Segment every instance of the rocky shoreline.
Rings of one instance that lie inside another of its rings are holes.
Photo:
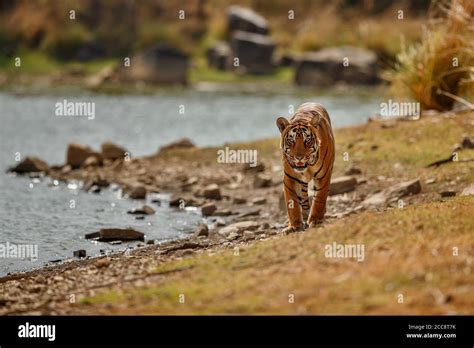
[[[169,203],[175,210],[189,206],[198,207],[210,223],[197,226],[196,231],[187,238],[154,245],[145,243],[134,249],[98,257],[74,258],[59,264],[23,273],[16,273],[0,278],[0,314],[62,314],[81,313],[72,304],[84,297],[92,297],[102,289],[124,289],[143,285],[164,274],[156,272],[157,266],[171,260],[201,254],[215,255],[230,249],[237,253],[243,251],[251,244],[287,237],[279,232],[285,226],[286,214],[282,200],[281,169],[277,139],[260,142],[236,145],[236,148],[259,148],[258,165],[220,163],[216,161],[216,148],[198,148],[186,139],[163,148],[152,156],[135,158],[124,148],[106,141],[99,152],[83,145],[69,144],[65,164],[53,167],[36,158],[26,158],[11,171],[32,177],[43,175],[65,182],[73,180],[83,182],[83,189],[93,194],[111,185],[117,185],[126,197],[137,201],[138,210],[130,218],[152,214],[153,207],[143,207],[145,196],[157,193],[171,193]],[[331,188],[325,225],[329,226],[342,218],[368,210],[383,211],[400,206],[400,200],[405,204],[415,204],[439,200],[445,190],[442,182],[430,177],[388,177],[374,173],[358,160],[337,165]],[[351,136],[350,141],[338,145],[341,156],[345,150],[362,148],[369,154],[379,151],[379,145],[372,143],[362,136]],[[399,127],[404,121],[375,121],[363,126],[338,131],[340,136],[345,132],[357,133],[362,128],[376,128],[382,131]],[[454,181],[449,184],[463,195],[472,194],[472,185],[464,188]],[[422,120],[418,122],[439,123],[443,115]],[[459,140],[463,143],[458,151],[469,149],[469,141]],[[152,204],[168,204],[154,199]]]

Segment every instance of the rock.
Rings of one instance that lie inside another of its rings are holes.
[[[203,223],[200,223],[194,233],[194,236],[198,237],[203,236],[208,236],[209,234],[209,230],[207,225]]]
[[[418,194],[421,190],[421,185],[419,179],[409,181],[400,183],[386,189],[369,197],[362,202],[362,206],[373,206],[385,204],[390,203],[399,199],[405,196],[410,195]]]
[[[36,157],[26,157],[26,158],[14,167],[9,170],[20,174],[26,173],[39,172],[48,172],[49,168],[47,164],[47,163]]]
[[[96,156],[91,156],[87,158],[82,165],[84,167],[93,167],[98,166],[101,164],[99,158]]]
[[[216,184],[210,184],[203,189],[202,194],[203,197],[209,199],[219,200],[222,199],[222,198],[219,186]]]
[[[468,149],[474,149],[474,143],[469,137],[465,137],[464,139],[463,137],[462,143],[462,147]]]
[[[141,215],[137,215],[136,217],[135,215],[135,220],[144,220],[145,218],[145,216]]]
[[[145,187],[141,185],[134,185],[136,186],[132,186],[129,191],[128,194],[131,199],[145,199],[146,197],[147,191]]]
[[[440,194],[441,197],[444,198],[448,197],[452,197],[456,196],[456,192],[454,191],[442,191]]]
[[[124,67],[120,69],[120,79],[132,82],[141,81],[156,84],[187,84],[187,76],[189,65],[188,56],[177,50],[165,44],[158,43],[146,49],[132,58],[130,67]]]
[[[93,178],[86,181],[83,186],[82,189],[87,192],[91,192],[93,189],[96,190],[101,188],[110,186],[110,183],[105,179],[101,176],[97,176]]]
[[[99,154],[87,146],[78,144],[71,143],[68,146],[66,157],[66,164],[70,165],[73,168],[77,168],[81,167],[88,158],[92,156],[96,156],[99,160],[101,158],[100,154]]]
[[[155,214],[155,210],[151,207],[147,205],[145,205],[140,208],[136,208],[128,211],[127,213],[130,214],[136,214],[147,215],[151,215]]]
[[[112,80],[115,74],[114,68],[112,67],[104,67],[103,69],[96,74],[86,80],[86,85],[89,87],[96,87],[100,86],[106,82]]]
[[[86,250],[82,249],[78,250],[77,250],[73,252],[73,257],[82,258],[86,257]]]
[[[95,262],[95,266],[100,269],[108,267],[110,264],[110,258],[106,257],[100,259]]]
[[[208,65],[215,68],[219,70],[226,70],[230,67],[232,51],[228,43],[226,42],[220,41],[216,43],[212,47],[207,50],[207,57]]]
[[[269,33],[269,28],[267,20],[263,17],[252,10],[248,8],[243,7],[234,5],[229,7],[227,11],[228,28],[228,32],[232,33],[235,31],[243,31],[253,33],[261,34],[265,35]]]
[[[247,211],[240,214],[238,217],[241,218],[253,216],[257,216],[260,215],[260,209],[253,209],[248,211]]]
[[[246,242],[247,241],[255,239],[255,233],[251,231],[244,231],[243,234],[243,238]]]
[[[101,153],[103,158],[106,159],[113,160],[120,159],[124,159],[128,151],[122,147],[113,143],[109,141],[108,142],[104,142],[101,146]]]
[[[88,192],[97,194],[101,192],[101,188],[99,186],[95,185],[91,186],[88,190]]]
[[[233,203],[236,204],[244,204],[248,201],[244,198],[240,197],[234,197],[233,199]]]
[[[355,167],[351,167],[343,174],[348,175],[357,175],[362,174],[362,172],[360,168]]]
[[[461,196],[463,196],[474,195],[474,184],[472,184],[464,188],[462,192],[461,191]]]
[[[295,61],[295,57],[289,54],[284,54],[278,58],[277,65],[281,67],[289,67],[293,65]]]
[[[201,208],[201,212],[203,216],[209,216],[213,215],[213,214],[217,209],[216,205],[213,203],[206,203],[208,204],[204,204]]]
[[[355,190],[355,188],[357,184],[357,180],[355,177],[351,176],[344,176],[340,177],[332,178],[330,184],[329,191],[329,195],[335,195],[344,193],[349,192]]]
[[[272,39],[264,35],[240,31],[235,31],[231,38],[231,45],[234,57],[238,57],[239,61],[239,65],[237,68],[246,73],[253,74],[269,74],[273,72],[275,67],[273,63],[273,55],[276,45]]]
[[[218,231],[219,234],[223,235],[227,235],[233,232],[241,234],[242,232],[246,230],[250,231],[254,231],[258,229],[260,225],[258,222],[254,221],[243,221],[241,222],[237,222],[223,228]]]
[[[101,229],[100,231],[87,234],[85,236],[86,239],[95,239],[99,241],[104,241],[108,242],[113,241],[126,241],[137,240],[144,241],[144,233],[134,230],[130,228],[123,229],[115,228],[109,229]]]
[[[377,56],[375,52],[362,48],[346,46],[326,48],[316,52],[307,53],[300,58],[296,64],[295,83],[299,85],[319,87],[332,85],[337,82],[343,82],[349,84],[359,84],[372,85],[379,82],[377,62]],[[349,64],[345,66],[345,61]]]
[[[64,165],[61,169],[61,173],[63,174],[67,174],[71,172],[72,171],[72,167],[69,165]]]
[[[160,148],[159,152],[175,149],[184,149],[195,148],[195,147],[194,143],[190,140],[186,138],[184,138],[169,144]]]
[[[227,209],[218,209],[220,210],[216,210],[213,215],[216,216],[228,216],[232,215],[232,211]]]
[[[269,187],[272,185],[272,181],[270,177],[265,176],[261,174],[259,174],[254,177],[253,186],[255,188],[264,188]]]
[[[232,240],[230,241],[238,239],[240,236],[239,234],[235,232],[232,232],[227,235],[227,240]]]
[[[154,245],[155,244],[155,240],[149,240],[145,243],[148,245]]]
[[[266,203],[267,201],[268,200],[264,197],[257,197],[253,199],[252,202],[253,205],[262,205]]]
[[[242,164],[241,168],[241,172],[242,171],[246,173],[257,173],[265,171],[265,167],[264,163],[260,162],[254,166],[250,166],[249,164]]]

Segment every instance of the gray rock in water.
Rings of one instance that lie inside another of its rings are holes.
[[[100,231],[87,234],[85,236],[86,239],[95,239],[99,241],[108,241],[106,242],[115,241],[126,241],[137,240],[144,241],[144,233],[134,230],[130,228],[122,229],[114,228],[109,229],[101,229]]]
[[[273,72],[275,67],[273,63],[273,53],[276,47],[275,42],[269,37],[264,35],[251,33],[240,31],[233,32],[231,39],[231,45],[234,57],[239,58],[239,65],[238,69],[250,74],[269,74]]]
[[[73,252],[73,256],[78,258],[82,258],[86,257],[86,250],[82,249],[78,250],[77,250]]]
[[[26,157],[26,158],[14,167],[9,170],[20,174],[38,172],[47,172],[49,169],[48,165],[43,161],[40,159],[36,157]]]
[[[151,215],[155,214],[155,210],[151,207],[147,205],[145,205],[140,208],[135,208],[126,212],[129,214],[147,215]]]
[[[351,176],[340,176],[342,177],[338,177],[331,179],[329,191],[329,195],[335,195],[353,191],[356,188],[357,182],[356,178]]]
[[[375,52],[362,48],[346,46],[336,47],[326,48],[316,52],[307,53],[300,58],[296,64],[295,83],[301,85],[318,87],[331,85],[337,82],[343,82],[349,84],[356,84],[372,85],[380,82],[378,75],[377,56]]]
[[[230,6],[227,11],[228,27],[229,34],[235,31],[243,31],[265,35],[269,33],[269,28],[267,20],[263,17],[251,9],[234,5],[236,6]]]
[[[129,81],[142,81],[157,84],[187,84],[187,74],[189,66],[188,60],[188,56],[177,50],[163,44],[157,44],[132,57],[130,67],[124,67],[121,69],[122,79]]]

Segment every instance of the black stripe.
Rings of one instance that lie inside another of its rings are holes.
[[[328,150],[329,145],[328,147],[327,145],[326,149],[325,156],[324,154],[323,160],[320,167],[316,173],[314,174],[313,178],[317,176],[321,170],[323,168],[326,157]]]
[[[286,174],[286,170],[285,173],[284,171],[285,175],[301,184],[302,185],[307,185],[307,183],[298,179],[293,177],[287,173]]]
[[[323,180],[326,175],[329,171],[330,168],[332,168],[332,166],[328,166],[328,167],[324,175],[322,175],[324,176],[318,179],[319,180],[321,180],[319,181]]]

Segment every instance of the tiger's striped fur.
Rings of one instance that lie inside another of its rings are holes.
[[[288,232],[301,230],[305,228],[305,219],[308,226],[312,227],[322,222],[326,210],[326,206],[335,153],[334,138],[330,118],[326,110],[322,105],[315,103],[303,103],[289,120],[282,117],[277,118],[277,125],[281,133],[281,139],[280,146],[283,151],[282,159],[284,172],[284,194],[289,220],[289,226],[284,230]],[[313,184],[314,196],[310,205],[308,194],[308,187]]]

